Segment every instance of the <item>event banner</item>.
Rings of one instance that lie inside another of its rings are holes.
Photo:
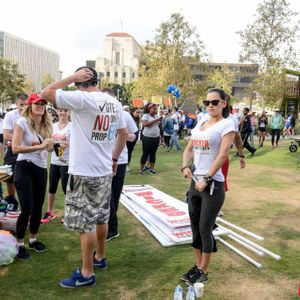
[[[142,207],[162,223],[172,228],[185,227],[190,226],[190,222],[187,204],[171,196],[156,189],[149,185],[131,186],[126,186],[126,184],[123,188],[123,193],[131,200],[136,204]]]

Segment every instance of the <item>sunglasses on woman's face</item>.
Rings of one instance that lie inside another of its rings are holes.
[[[210,100],[212,101],[208,100],[203,100],[203,103],[206,107],[210,105],[210,102],[213,106],[217,106],[219,104],[220,100],[219,99],[217,100]]]

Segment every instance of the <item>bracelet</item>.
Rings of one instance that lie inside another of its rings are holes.
[[[118,159],[112,158],[112,161],[117,163],[118,161]]]
[[[189,166],[187,165],[183,167],[179,170],[182,172],[187,168],[189,168]]]

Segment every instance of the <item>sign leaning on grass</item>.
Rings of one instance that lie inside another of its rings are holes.
[[[156,189],[149,185],[126,185],[123,189],[120,201],[149,231],[160,243],[163,247],[182,244],[191,243],[192,239],[192,231],[191,231],[187,204]],[[260,256],[268,255],[277,260],[281,260],[281,257],[228,228],[223,225],[219,225],[213,232],[214,237],[220,242],[258,268],[262,268],[262,264],[258,262],[240,250],[220,237],[225,236],[247,249]],[[249,231],[218,217],[216,222],[224,224],[232,228],[257,240],[262,241],[263,237],[257,235]]]

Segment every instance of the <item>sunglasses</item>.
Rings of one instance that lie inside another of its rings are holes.
[[[220,100],[219,99],[217,100],[210,100],[212,101],[208,100],[203,100],[203,103],[206,107],[210,105],[211,103],[213,106],[217,106],[219,104]]]

